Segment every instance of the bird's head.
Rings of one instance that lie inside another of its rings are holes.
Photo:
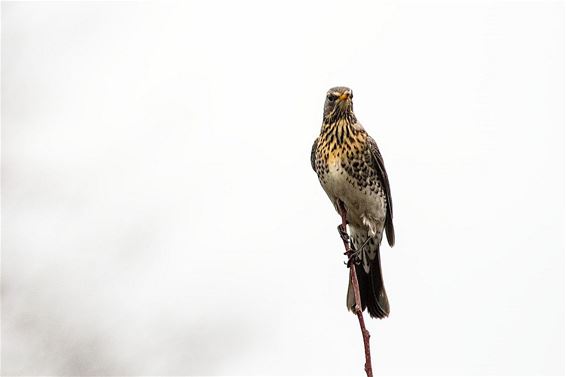
[[[353,97],[353,94],[352,90],[346,87],[335,87],[328,90],[326,97],[324,108],[324,118],[337,118],[348,117],[349,115],[353,115],[353,105],[352,101]]]

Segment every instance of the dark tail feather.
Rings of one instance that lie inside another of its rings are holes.
[[[389,304],[382,277],[380,259],[380,254],[378,249],[375,257],[371,262],[369,274],[365,272],[362,265],[355,266],[360,292],[362,310],[368,309],[370,317],[382,319],[388,316],[390,311]],[[347,299],[348,309],[353,310],[355,303],[352,285],[350,280]]]

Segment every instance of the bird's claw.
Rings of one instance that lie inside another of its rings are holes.
[[[343,263],[348,267],[349,269],[353,264],[358,265],[361,263],[360,252],[359,250],[350,249],[343,254],[348,257],[348,261]]]
[[[360,252],[359,250],[356,250],[351,247],[351,239],[346,229],[346,225],[340,224],[337,228],[339,234],[344,243],[347,250],[344,254],[348,257],[348,261],[343,263],[349,268],[353,264],[358,265],[361,263]]]

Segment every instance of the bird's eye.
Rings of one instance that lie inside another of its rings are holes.
[[[327,96],[327,99],[332,102],[333,100],[334,102],[337,98],[337,96],[331,93],[330,92]]]

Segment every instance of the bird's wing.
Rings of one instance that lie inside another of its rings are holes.
[[[385,191],[387,203],[387,213],[385,225],[386,235],[390,246],[393,247],[395,243],[395,236],[393,222],[393,215],[392,200],[389,183],[388,177],[383,160],[382,156],[374,139],[368,136],[368,141],[370,148],[371,153],[374,166],[376,169]]]
[[[319,138],[316,138],[312,146],[311,153],[311,165],[312,169],[316,172],[315,164],[316,156],[316,150],[318,139]]]

